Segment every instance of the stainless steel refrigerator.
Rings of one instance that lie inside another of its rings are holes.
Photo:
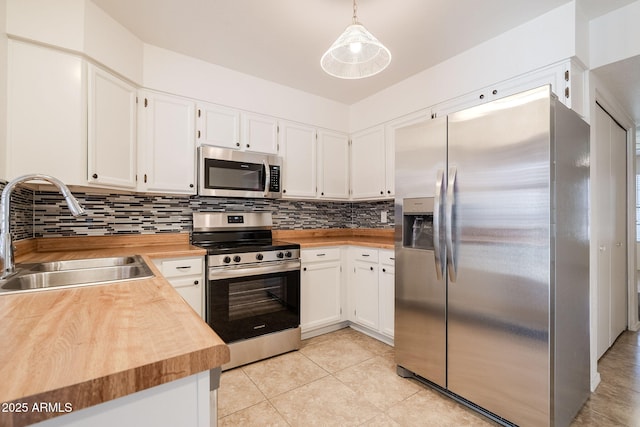
[[[523,426],[568,426],[589,395],[589,254],[588,247],[589,127],[577,114],[559,102],[548,85],[438,118],[428,120],[396,130],[396,165],[395,232],[396,282],[395,344],[398,375],[418,377],[453,398],[484,413],[498,422]]]

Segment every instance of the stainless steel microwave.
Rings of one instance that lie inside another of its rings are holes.
[[[243,152],[229,149],[203,145],[198,148],[199,172],[198,195],[205,196],[251,198],[280,198],[282,194],[281,185],[281,158],[275,155]]]

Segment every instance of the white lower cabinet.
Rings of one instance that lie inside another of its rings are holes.
[[[395,283],[394,250],[379,250],[379,272],[378,280],[379,290],[379,331],[386,336],[393,338],[394,334],[395,293]]]
[[[349,277],[350,301],[350,320],[358,324],[374,330],[378,330],[379,324],[379,301],[378,278],[378,250],[369,248],[351,247],[349,259],[350,261]]]
[[[301,323],[302,333],[306,333],[312,330],[337,324],[342,320],[342,273],[341,250],[337,247],[314,249],[303,249],[301,255],[302,270],[301,275]]]
[[[159,259],[154,260],[154,264],[158,267],[163,275],[190,306],[204,319],[204,257],[181,257],[183,258]]]

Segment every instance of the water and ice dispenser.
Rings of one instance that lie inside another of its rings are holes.
[[[403,199],[403,247],[413,249],[434,250],[433,221],[434,197],[426,197],[424,198],[411,198]]]

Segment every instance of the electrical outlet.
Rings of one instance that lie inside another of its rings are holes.
[[[387,211],[383,211],[385,210],[381,211],[381,223],[387,223],[388,221]]]

